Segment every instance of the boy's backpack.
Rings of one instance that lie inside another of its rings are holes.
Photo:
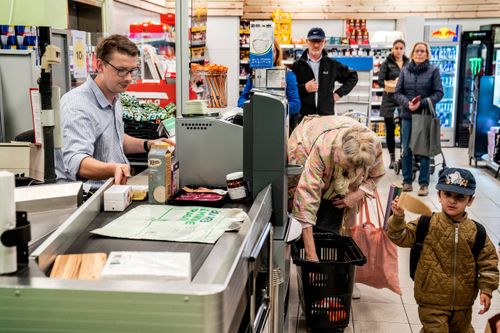
[[[427,216],[421,216],[417,225],[416,232],[416,237],[415,242],[410,251],[410,276],[412,280],[414,280],[416,269],[421,253],[424,241],[428,231],[431,217]],[[475,221],[474,222],[477,228],[477,231],[474,244],[472,248],[472,252],[475,260],[476,261],[481,250],[484,248],[486,239],[486,231],[483,225]]]

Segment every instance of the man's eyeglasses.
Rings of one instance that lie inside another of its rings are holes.
[[[125,77],[130,73],[132,77],[135,77],[137,74],[139,70],[138,66],[132,69],[128,69],[118,68],[113,65],[109,62],[104,59],[101,59],[101,60],[109,65],[117,71],[118,76],[123,77]]]

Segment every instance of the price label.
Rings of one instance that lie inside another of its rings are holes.
[[[73,30],[72,32],[73,46],[73,58],[72,56],[73,64],[73,74],[75,78],[85,78],[87,75],[86,53],[85,32]]]

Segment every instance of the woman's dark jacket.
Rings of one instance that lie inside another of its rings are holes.
[[[378,82],[380,87],[384,89],[386,80],[391,81],[396,79],[399,77],[401,70],[392,54],[390,54],[387,58],[382,64],[378,76]],[[384,91],[383,94],[380,112],[381,117],[391,118],[394,117],[394,110],[400,106],[394,97],[394,93],[389,93]],[[403,67],[407,65],[410,59],[403,54]]]
[[[320,62],[318,84],[319,84],[318,93],[318,104],[316,108],[315,93],[310,93],[306,91],[305,84],[309,81],[315,78],[313,71],[307,62],[308,58],[308,50],[305,50],[300,58],[293,64],[293,70],[296,76],[299,90],[299,94],[301,102],[300,116],[304,116],[312,114],[327,115],[334,115],[334,104],[333,95],[336,81],[343,84],[335,92],[341,97],[348,94],[355,86],[358,80],[358,76],[356,71],[351,70],[346,66],[335,60],[330,58],[325,50],[323,50]]]
[[[440,75],[439,68],[433,65],[427,60],[423,63],[418,65],[412,60],[408,65],[404,67],[400,74],[396,89],[394,96],[400,106],[402,111],[401,116],[404,119],[411,119],[412,112],[408,109],[408,102],[417,96],[421,96],[420,108],[412,113],[421,113],[423,109],[428,109],[428,102],[426,98],[430,98],[434,106],[443,98],[443,89]]]

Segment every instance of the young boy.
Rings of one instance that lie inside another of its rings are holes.
[[[471,325],[472,307],[480,289],[480,302],[483,307],[478,314],[484,314],[490,308],[492,292],[498,288],[499,281],[498,258],[495,248],[490,239],[486,236],[484,246],[475,260],[472,250],[475,242],[477,229],[476,225],[467,215],[465,209],[473,204],[476,185],[473,175],[467,170],[456,168],[446,168],[440,174],[436,187],[442,211],[432,215],[416,269],[414,283],[414,296],[418,305],[419,318],[423,326],[422,332],[442,333],[447,332],[475,332]],[[404,210],[397,206],[399,197],[392,202],[393,214],[389,220],[388,237],[397,245],[403,247],[412,247],[415,242],[418,219],[405,224]]]

